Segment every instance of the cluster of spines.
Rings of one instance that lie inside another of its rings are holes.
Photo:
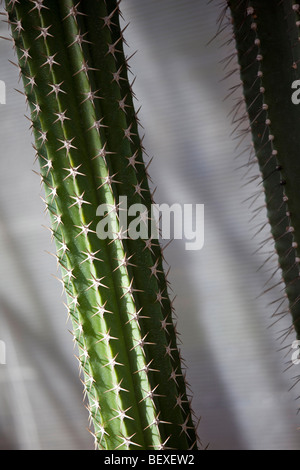
[[[50,231],[56,243],[55,257],[61,269],[63,289],[66,293],[68,314],[72,320],[74,338],[78,347],[78,358],[83,374],[84,387],[89,399],[88,407],[94,427],[95,444],[100,448],[122,449],[137,448],[196,448],[196,439],[190,405],[182,372],[173,318],[173,305],[169,298],[167,281],[164,274],[162,252],[157,240],[137,240],[123,239],[118,214],[118,196],[127,194],[129,204],[140,201],[150,209],[152,198],[148,184],[148,173],[143,161],[143,148],[139,133],[139,124],[132,100],[132,91],[128,81],[128,61],[123,57],[123,34],[119,26],[119,2],[75,2],[68,0],[64,2],[6,0],[6,5],[26,97],[31,111],[31,127],[35,136],[36,157],[40,164],[40,175],[45,188],[45,203],[51,219]],[[115,240],[100,240],[96,233],[96,208],[102,202],[112,208],[109,215],[115,230]]]
[[[230,39],[236,50],[224,61],[228,66],[237,57],[238,66],[235,70],[239,74],[241,81],[230,89],[229,95],[242,90],[244,95],[239,99],[233,112],[234,131],[242,139],[250,133],[252,140],[251,155],[246,166],[250,168],[258,164],[260,174],[254,177],[261,182],[261,188],[254,196],[255,200],[263,191],[266,204],[256,209],[256,214],[266,208],[271,235],[261,242],[260,248],[266,246],[269,241],[273,239],[282,279],[273,286],[283,285],[285,294],[274,302],[278,304],[273,317],[279,319],[291,312],[293,325],[283,332],[282,339],[287,338],[290,332],[295,331],[299,340],[300,332],[300,305],[299,242],[298,217],[295,191],[296,187],[292,176],[293,168],[297,173],[297,144],[289,147],[289,139],[297,140],[297,135],[288,135],[295,130],[284,128],[284,121],[290,121],[292,115],[297,127],[298,111],[291,103],[291,86],[293,81],[299,78],[298,68],[300,55],[298,32],[299,24],[299,4],[292,1],[261,2],[246,0],[226,1],[221,20],[224,26],[227,17],[233,28],[233,35]],[[279,119],[278,94],[284,102]],[[277,65],[272,68],[272,58],[276,56],[284,61],[273,60]],[[281,88],[281,92],[275,93]],[[274,278],[274,272],[270,280]],[[240,127],[246,124],[245,128]]]

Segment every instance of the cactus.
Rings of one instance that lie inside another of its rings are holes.
[[[261,1],[237,0],[225,1],[223,18],[228,17],[233,29],[235,48],[239,65],[239,73],[243,90],[243,98],[237,102],[237,106],[233,119],[242,137],[250,131],[252,139],[253,150],[248,163],[249,167],[258,163],[265,200],[268,220],[284,284],[285,296],[288,300],[288,310],[282,310],[282,301],[274,314],[279,319],[291,312],[292,326],[286,333],[294,331],[298,340],[300,339],[300,279],[299,272],[300,250],[300,141],[299,137],[300,107],[293,103],[292,94],[299,78],[299,59],[300,55],[299,26],[300,12],[299,5],[291,0],[278,1],[268,0]],[[244,130],[240,128],[245,122],[245,116],[239,117],[239,111],[245,103],[248,124]],[[231,94],[240,88],[232,87]]]
[[[34,135],[36,158],[40,165],[39,173],[45,189],[45,202],[51,223],[50,230],[56,245],[55,257],[61,270],[61,280],[66,297],[68,314],[71,319],[91,419],[96,448],[109,450],[148,449],[197,449],[197,439],[190,402],[187,393],[173,316],[173,305],[168,294],[168,284],[163,265],[163,252],[156,238],[132,238],[123,231],[121,196],[126,196],[128,205],[144,204],[150,214],[152,202],[147,169],[143,159],[144,148],[139,133],[139,120],[133,104],[134,95],[128,79],[129,66],[123,50],[124,30],[120,29],[118,0],[75,1],[67,0],[6,0],[6,8],[27,102],[31,113],[31,128]],[[113,237],[99,237],[99,229],[106,227]]]

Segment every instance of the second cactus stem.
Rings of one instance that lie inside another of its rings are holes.
[[[300,5],[291,0],[266,0],[262,1],[248,0],[231,0],[226,2],[233,25],[235,43],[240,69],[244,100],[250,124],[247,130],[251,130],[254,152],[250,165],[257,159],[261,172],[268,217],[285,287],[285,293],[289,303],[289,310],[292,316],[293,326],[299,341],[300,337],[300,276],[299,271],[300,251],[300,106],[294,103],[292,97],[295,86],[300,77],[300,48],[299,35]],[[287,313],[281,309],[282,301],[275,313],[279,318]]]
[[[196,433],[182,369],[173,317],[173,306],[168,294],[168,284],[164,273],[162,252],[157,239],[149,237],[134,239],[123,232],[121,196],[126,196],[127,207],[143,203],[150,217],[152,200],[139,132],[138,120],[133,104],[133,95],[128,79],[128,64],[123,49],[123,34],[119,22],[119,2],[112,0],[79,1],[65,0],[6,0],[6,7],[27,101],[30,108],[36,155],[45,189],[45,203],[51,219],[51,233],[56,245],[55,257],[60,268],[80,361],[96,447],[100,449],[196,449]],[[113,236],[105,238],[98,233],[106,229]],[[140,224],[146,223],[141,214]]]

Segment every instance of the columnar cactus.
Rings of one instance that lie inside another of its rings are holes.
[[[261,172],[268,217],[277,253],[293,323],[293,328],[300,340],[300,277],[299,273],[300,247],[300,138],[299,130],[300,122],[300,109],[292,95],[299,84],[300,50],[299,33],[300,5],[291,0],[266,0],[262,1],[250,0],[231,0],[226,2],[225,9],[229,11],[229,16],[232,22],[243,90],[243,96],[249,120],[243,132],[251,131],[254,151],[248,165],[251,165],[257,161]],[[245,123],[244,117],[238,118],[236,113],[235,120],[239,127]],[[281,316],[287,314],[278,307],[276,315]]]
[[[133,105],[133,94],[128,79],[128,61],[123,52],[123,34],[119,22],[119,0],[78,1],[68,0],[6,0],[6,7],[26,98],[31,111],[32,130],[34,134],[36,157],[40,165],[40,175],[45,188],[45,201],[51,222],[50,230],[56,245],[56,260],[61,269],[63,286],[66,294],[68,313],[71,319],[89,405],[96,447],[100,449],[196,449],[197,441],[178,348],[173,317],[173,306],[168,294],[168,285],[163,268],[163,255],[158,241],[149,234],[146,239],[130,237],[122,225],[122,196],[127,196],[127,207],[142,203],[150,214],[152,199],[148,183],[147,168],[144,163],[142,140],[139,136],[139,121]],[[102,233],[104,228],[114,236],[105,238]],[[146,220],[141,213],[141,225]]]

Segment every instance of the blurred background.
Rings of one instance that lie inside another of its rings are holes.
[[[148,155],[154,158],[149,170],[155,185],[156,202],[205,204],[205,244],[201,251],[186,251],[185,240],[174,240],[164,252],[171,269],[169,277],[173,291],[182,343],[181,350],[188,368],[187,379],[193,393],[193,408],[200,421],[199,434],[204,444],[213,450],[295,450],[300,448],[298,405],[299,386],[289,390],[299,372],[299,365],[290,367],[292,335],[285,339],[285,333],[290,326],[290,318],[285,318],[271,327],[276,318],[272,317],[283,294],[281,285],[261,295],[277,265],[274,257],[260,270],[273,245],[266,245],[258,252],[259,243],[269,235],[268,226],[255,238],[254,233],[264,224],[264,212],[252,211],[264,204],[255,172],[245,175],[246,169],[239,169],[249,158],[247,138],[236,150],[237,141],[231,134],[233,129],[228,114],[239,95],[224,101],[230,87],[238,82],[234,75],[225,80],[224,59],[233,52],[229,44],[230,30],[209,44],[217,29],[217,20],[222,10],[218,2],[207,3],[197,0],[123,0],[121,5],[127,28],[125,37],[130,47],[126,52],[130,55],[137,49],[130,63],[135,81],[134,90],[138,98],[137,107],[141,106],[140,118],[145,130],[144,144]],[[60,285],[52,275],[57,273],[55,259],[46,252],[53,252],[43,206],[39,178],[34,173],[32,139],[23,96],[14,90],[22,88],[17,70],[8,60],[15,60],[10,41],[0,40],[0,79],[6,83],[6,104],[0,105],[0,248],[1,252],[0,315],[0,340],[6,344],[6,364],[0,364],[0,449],[93,449],[93,439],[88,430],[88,414],[82,402],[83,395],[66,311]],[[1,22],[0,36],[8,36],[7,23]],[[236,68],[233,60],[228,71]]]

